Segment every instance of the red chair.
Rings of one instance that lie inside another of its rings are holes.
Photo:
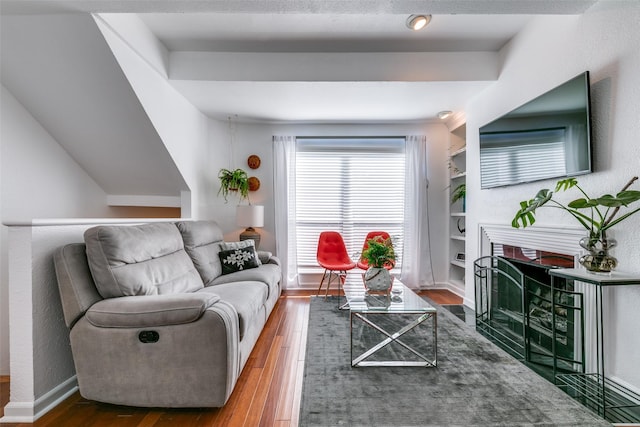
[[[338,286],[338,295],[340,295],[340,289],[346,278],[347,271],[356,268],[356,263],[351,260],[347,252],[342,236],[337,232],[330,231],[320,232],[317,251],[317,261],[319,265],[325,269],[317,293],[319,295],[325,279],[328,278],[328,281],[325,293],[325,300],[327,296],[331,285],[332,278],[337,278]]]
[[[384,231],[372,231],[367,234],[365,239],[361,253],[364,253],[365,250],[368,249],[368,241],[379,236],[380,237],[385,240],[390,239],[390,235]],[[361,269],[366,270],[369,268],[368,261],[361,256],[357,263],[357,267]],[[394,266],[394,264],[386,264],[384,269],[391,270]]]

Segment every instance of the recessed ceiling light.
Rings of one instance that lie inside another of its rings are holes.
[[[443,120],[451,116],[452,112],[453,111],[446,110],[444,111],[440,111],[437,115],[438,118]]]
[[[410,15],[406,22],[407,27],[411,29],[416,31],[421,29],[425,27],[430,21],[432,16],[430,15]]]

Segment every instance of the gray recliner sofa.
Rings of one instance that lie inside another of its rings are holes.
[[[281,268],[277,258],[268,253],[258,253],[261,262],[251,259],[251,248],[226,250],[231,254],[221,262],[223,233],[214,221],[181,221],[174,223],[151,223],[133,226],[97,226],[85,231],[85,243],[70,244],[57,249],[54,259],[65,320],[70,330],[70,340],[80,393],[84,398],[108,403],[144,407],[220,407],[225,404],[281,292]],[[229,266],[239,271],[222,274]]]

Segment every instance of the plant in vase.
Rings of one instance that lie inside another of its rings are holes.
[[[384,238],[381,236],[377,236],[367,241],[367,247],[362,253],[361,258],[367,261],[369,267],[364,274],[364,280],[367,290],[373,292],[383,292],[388,293],[391,288],[392,280],[389,270],[395,265],[395,254],[391,238]]]
[[[239,169],[231,170],[222,168],[219,172],[218,177],[220,181],[220,188],[218,192],[218,196],[222,193],[226,203],[228,200],[228,195],[233,192],[237,192],[241,200],[249,198],[249,177],[245,170]]]
[[[640,208],[633,209],[616,218],[622,207],[627,207],[640,199],[640,191],[627,190],[639,177],[634,177],[614,196],[607,194],[592,199],[578,184],[576,178],[570,178],[558,181],[555,188],[555,192],[567,190],[574,187],[580,191],[584,197],[572,201],[565,205],[553,199],[553,192],[548,189],[541,189],[532,200],[520,202],[520,209],[512,220],[512,226],[516,228],[529,226],[535,223],[535,210],[544,206],[563,209],[573,216],[588,232],[588,236],[580,240],[580,245],[590,253],[581,257],[579,261],[587,270],[595,272],[611,272],[617,265],[617,260],[608,253],[617,243],[615,239],[607,238],[606,233],[609,229],[639,211]]]

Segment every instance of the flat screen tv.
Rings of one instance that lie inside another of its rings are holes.
[[[592,168],[589,73],[585,72],[489,123],[479,128],[479,140],[481,185],[483,189],[517,184],[547,179],[580,175],[591,172]]]

